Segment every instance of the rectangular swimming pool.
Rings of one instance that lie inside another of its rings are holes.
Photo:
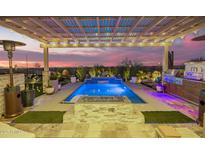
[[[72,102],[72,99],[77,96],[125,96],[133,103],[146,103],[136,94],[120,79],[118,79],[113,77],[111,78],[92,78],[87,80],[77,89],[69,96],[65,99],[65,103],[69,103]]]

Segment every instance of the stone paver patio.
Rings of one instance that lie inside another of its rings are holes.
[[[32,108],[27,108],[26,111],[32,110],[35,111],[66,111],[64,118],[64,122],[61,124],[15,124],[11,123],[10,125],[22,130],[35,134],[36,137],[104,137],[122,137],[129,138],[127,137],[152,138],[157,137],[155,129],[160,124],[144,124],[144,117],[140,111],[167,111],[178,110],[191,117],[196,119],[196,114],[191,114],[197,112],[197,107],[193,106],[178,98],[165,94],[158,95],[155,91],[149,88],[145,87],[141,85],[132,85],[128,84],[132,89],[136,93],[147,103],[143,104],[133,104],[129,102],[125,103],[109,103],[103,104],[103,102],[93,103],[86,103],[66,104],[62,104],[63,100],[75,90],[80,84],[70,85],[66,86],[60,91],[53,95],[43,95],[35,99],[35,104]],[[197,124],[167,124],[174,127],[179,128],[183,127],[188,128],[193,131],[199,136],[204,137],[203,128],[198,126]],[[187,107],[185,110],[181,110],[181,108],[177,108],[174,106],[169,105],[172,104],[180,104]],[[166,95],[169,99],[164,99],[166,98],[160,96]],[[4,122],[11,122],[8,120],[4,120]],[[189,112],[190,110],[195,112]]]

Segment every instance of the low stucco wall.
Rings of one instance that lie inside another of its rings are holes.
[[[9,78],[9,74],[4,74],[6,75],[0,75],[0,119],[4,113],[5,109],[5,105],[4,92],[4,88],[5,88],[8,83],[9,85],[10,80]],[[25,78],[24,74],[14,74],[14,85],[17,86],[17,85],[20,86],[20,89],[23,90],[25,89]]]

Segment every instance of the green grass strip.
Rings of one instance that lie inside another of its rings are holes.
[[[171,124],[176,123],[194,123],[195,121],[187,116],[181,113],[182,112],[174,111],[144,111],[142,112],[145,118],[145,123],[160,123],[162,124],[173,123]]]
[[[30,111],[16,118],[13,122],[16,123],[63,123],[63,116],[65,112],[63,111]]]

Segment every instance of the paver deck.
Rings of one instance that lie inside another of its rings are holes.
[[[60,124],[10,124],[19,129],[29,132],[34,133],[36,137],[141,137],[145,138],[150,137],[156,137],[156,133],[155,128],[161,124],[144,124],[144,120],[141,115],[140,111],[168,111],[177,110],[193,118],[196,118],[197,107],[190,104],[180,99],[170,95],[166,94],[158,93],[151,89],[140,85],[134,85],[128,84],[136,94],[137,94],[147,103],[143,104],[118,103],[110,104],[106,102],[106,104],[101,103],[97,103],[71,104],[62,104],[62,101],[76,89],[80,84],[65,87],[60,91],[53,95],[43,95],[35,99],[35,104],[32,108],[28,108],[25,110],[42,111],[66,111],[64,119],[64,123]],[[170,125],[176,128],[188,128],[194,132],[199,136],[204,137],[204,132],[202,127],[200,127],[196,124],[165,124]],[[183,111],[179,106],[185,106]],[[10,122],[7,119],[6,122]],[[126,107],[122,105],[127,105]]]

